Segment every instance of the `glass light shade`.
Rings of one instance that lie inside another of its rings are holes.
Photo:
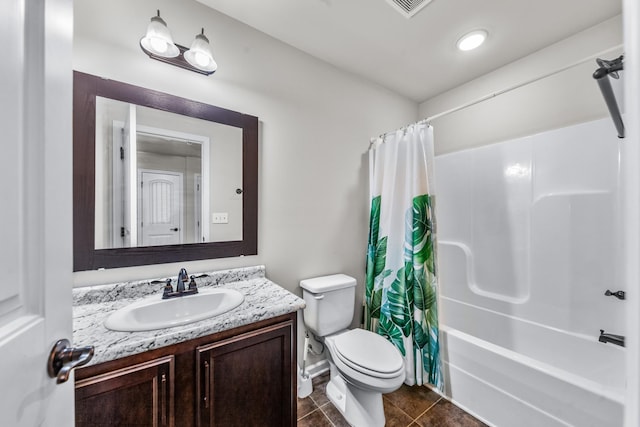
[[[146,50],[156,55],[169,58],[177,57],[180,52],[178,48],[173,41],[169,30],[164,20],[160,17],[158,11],[158,16],[152,17],[145,36],[140,41],[141,46]]]
[[[184,53],[184,57],[187,62],[194,67],[202,71],[213,72],[217,69],[217,64],[213,58],[210,46],[209,41],[202,31],[202,33],[196,36],[189,50]]]
[[[457,45],[458,49],[463,51],[467,51],[475,49],[484,43],[488,34],[486,30],[476,30],[478,31],[473,31],[465,35],[458,40]]]

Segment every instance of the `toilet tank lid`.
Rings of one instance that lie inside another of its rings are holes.
[[[357,280],[350,276],[343,274],[335,274],[333,275],[323,276],[314,278],[306,279],[300,281],[300,286],[304,289],[312,293],[319,293],[356,286]]]

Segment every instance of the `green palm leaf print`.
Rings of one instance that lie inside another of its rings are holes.
[[[390,342],[396,346],[403,356],[407,355],[406,354],[403,339],[403,334],[399,327],[392,322],[386,315],[381,315],[380,320],[378,327],[378,333],[383,336],[385,336]]]
[[[431,239],[432,224],[430,218],[431,200],[429,195],[424,194],[414,198],[413,203],[412,240],[413,254],[414,264],[423,264],[432,257],[433,246]]]
[[[408,337],[411,331],[412,317],[412,302],[408,296],[405,278],[405,270],[403,266],[397,273],[396,279],[392,283],[387,292],[387,306],[392,322],[400,328],[405,336]]]

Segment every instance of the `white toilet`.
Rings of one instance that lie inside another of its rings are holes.
[[[385,422],[382,398],[382,394],[392,392],[401,386],[405,378],[405,372],[403,359],[399,351],[383,337],[372,332],[361,329],[347,330],[354,316],[356,279],[343,274],[338,274],[303,280],[300,283],[306,305],[304,312],[304,323],[318,338],[323,338],[329,354],[330,374],[331,379],[326,388],[326,394],[351,425],[358,427],[371,427],[384,426]]]

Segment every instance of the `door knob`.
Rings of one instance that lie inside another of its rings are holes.
[[[176,227],[177,228],[171,228],[170,231],[175,231],[176,232],[180,229]]]
[[[72,369],[84,365],[90,361],[94,354],[94,347],[91,346],[75,348],[70,346],[69,340],[65,339],[60,339],[53,347],[49,356],[47,367],[48,374],[52,378],[57,378],[57,385],[66,382]]]

